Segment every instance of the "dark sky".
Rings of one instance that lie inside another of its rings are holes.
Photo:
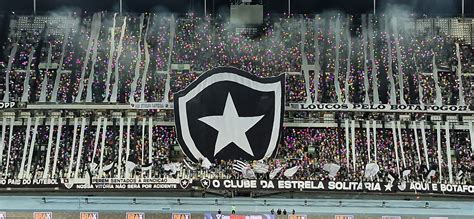
[[[422,14],[427,14],[433,16],[452,16],[461,14],[461,0],[377,0],[377,9],[380,13],[385,8],[394,8],[394,5]],[[293,13],[319,13],[330,10],[336,10],[352,14],[358,14],[372,12],[373,0],[291,0]],[[185,13],[191,11],[198,13],[203,13],[203,0],[123,0],[124,4],[124,10],[131,12],[158,11],[165,11],[177,13]],[[49,11],[57,11],[66,8],[79,8],[89,11],[103,11],[101,10],[113,11],[118,8],[118,0],[37,0],[37,10],[42,12]],[[18,13],[31,13],[33,6],[33,0],[0,0],[0,11],[14,11]],[[288,0],[263,0],[265,7],[265,13],[283,13],[287,11],[288,4]],[[224,13],[228,11],[230,0],[207,0],[207,7],[209,12]],[[474,0],[465,0],[465,13],[474,16]]]

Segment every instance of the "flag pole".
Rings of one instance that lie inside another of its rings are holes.
[[[290,16],[291,12],[291,0],[288,0],[288,16]]]
[[[120,15],[122,15],[123,9],[123,7],[122,0],[119,0],[119,11]]]
[[[376,0],[373,0],[373,13],[375,16],[376,12]]]

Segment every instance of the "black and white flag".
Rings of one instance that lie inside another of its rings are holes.
[[[256,177],[255,173],[249,164],[245,163],[241,161],[236,161],[233,165],[233,170],[238,172],[242,173],[242,177],[246,179],[255,179]]]
[[[370,178],[376,176],[379,171],[379,165],[375,163],[368,163],[365,168],[364,175],[365,178]]]
[[[333,163],[327,163],[329,164],[324,164],[323,166],[323,170],[324,170],[328,172],[328,176],[332,177],[333,178],[335,177],[340,169],[340,165]]]
[[[284,107],[284,85],[285,79],[284,75],[268,78],[260,78],[252,74],[233,68],[221,67],[203,73],[200,77],[183,90],[175,94],[174,101],[174,108],[178,141],[183,151],[192,161],[197,162],[206,158],[210,161],[221,160],[258,160],[275,155],[282,127]]]

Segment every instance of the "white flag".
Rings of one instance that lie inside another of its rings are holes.
[[[210,169],[212,165],[212,163],[206,158],[204,158],[202,162],[201,167],[205,168],[206,169]]]
[[[152,169],[153,165],[153,163],[149,163],[149,164],[142,165],[141,167],[141,171],[148,171]]]
[[[130,172],[134,170],[137,166],[138,165],[133,162],[129,161],[127,161],[125,165],[125,168]]]
[[[457,175],[456,178],[459,182],[463,177],[464,175],[464,172],[461,170],[460,170]]]
[[[192,171],[193,171],[196,169],[190,165],[186,159],[183,160],[183,161],[188,168]]]
[[[237,171],[238,172],[242,173],[242,177],[248,179],[254,179],[256,178],[255,173],[251,168],[252,167],[248,164],[244,162],[240,161],[237,160],[233,165],[233,170]]]
[[[431,177],[435,176],[436,172],[435,170],[431,170],[428,174],[426,178],[429,179],[431,179]]]
[[[243,170],[244,169],[248,167],[250,165],[244,162],[240,161],[237,160],[233,165],[233,170],[234,170],[238,172],[242,172]]]
[[[364,176],[366,178],[368,178],[376,176],[376,175],[379,171],[379,165],[375,163],[370,163],[366,165]]]
[[[279,167],[275,169],[270,172],[269,177],[271,179],[273,179],[283,168],[281,167]]]
[[[284,175],[284,176],[289,178],[293,176],[299,169],[299,166],[295,166],[290,168],[289,168],[285,170]]]
[[[181,163],[171,163],[167,164],[164,164],[163,167],[165,171],[169,171],[172,173],[170,174],[175,174],[181,170]]]
[[[103,171],[105,172],[111,170],[113,167],[115,163],[114,162],[110,164],[103,167]]]
[[[243,169],[242,174],[243,178],[248,179],[256,179],[256,176],[254,171],[249,167],[246,167],[248,168]]]
[[[266,164],[262,162],[257,162],[253,167],[253,168],[255,172],[255,173],[264,174],[268,172],[269,170],[269,166]]]
[[[333,178],[334,178],[340,169],[340,165],[333,163],[328,163],[323,166],[323,170],[327,171],[329,173],[328,175]]]
[[[402,173],[402,176],[405,177],[409,176],[411,172],[411,170],[407,169],[408,170],[404,170]]]
[[[132,176],[132,172],[137,166],[138,165],[133,162],[129,161],[127,161],[125,165],[125,178],[131,178]]]
[[[89,169],[92,176],[93,176],[97,175],[98,171],[98,169],[99,165],[96,163],[93,162],[89,164]]]

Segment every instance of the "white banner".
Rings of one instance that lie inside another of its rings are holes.
[[[469,110],[468,106],[454,105],[415,105],[383,104],[369,104],[333,103],[325,103],[321,104],[313,103],[290,103],[289,107],[286,108],[286,110],[294,110],[317,111],[346,111],[369,112],[378,112],[401,113],[441,113],[470,114],[474,113],[474,111]]]
[[[130,105],[132,107],[130,108],[139,109],[173,109],[173,103],[167,102],[145,102],[143,103],[134,103]]]

